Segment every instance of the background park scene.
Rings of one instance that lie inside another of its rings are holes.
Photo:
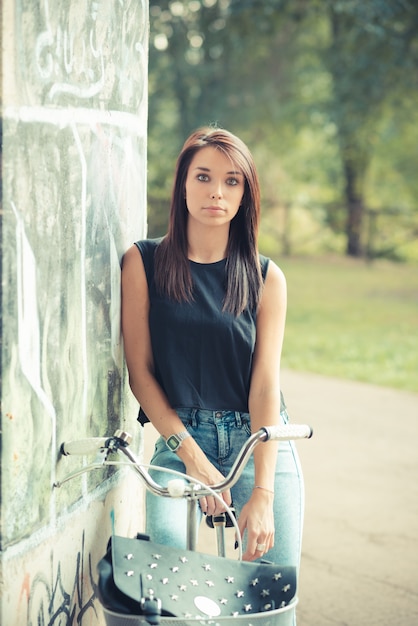
[[[261,178],[262,200],[261,252],[274,258],[287,274],[289,295],[288,321],[283,357],[285,367],[418,391],[418,4],[399,0],[300,0],[296,1],[276,0],[197,0],[191,1],[150,2],[148,181],[148,236],[161,236],[165,231],[175,158],[186,136],[199,125],[218,124],[243,137],[254,154]]]
[[[165,232],[175,158],[187,134],[199,125],[218,124],[243,137],[254,154],[261,178],[262,198],[261,252],[272,257],[284,270],[288,283],[288,313],[282,361],[282,383],[292,420],[314,425],[314,439],[298,444],[306,482],[306,510],[299,599],[299,626],[413,626],[418,621],[417,578],[418,463],[415,451],[418,423],[418,4],[412,0],[194,0],[150,3],[148,179],[148,235],[161,236]],[[210,542],[203,529],[202,547]]]

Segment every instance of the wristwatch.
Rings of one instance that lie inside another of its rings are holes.
[[[166,444],[171,451],[175,452],[179,449],[182,444],[183,440],[191,436],[189,432],[186,430],[172,435],[166,439]]]

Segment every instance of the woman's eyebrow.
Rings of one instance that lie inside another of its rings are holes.
[[[210,168],[209,168],[202,166],[196,166],[195,169],[198,170],[206,172],[210,172],[211,171]],[[225,173],[228,175],[243,175],[241,171],[233,170],[234,171],[229,171]]]

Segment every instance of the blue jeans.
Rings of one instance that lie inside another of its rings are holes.
[[[279,442],[276,466],[274,507],[275,525],[275,546],[262,558],[284,565],[295,565],[298,569],[300,562],[304,508],[304,485],[299,459],[293,442]],[[228,473],[240,449],[251,434],[249,414],[230,411],[213,411],[187,408],[176,410],[185,427],[191,434],[214,466],[224,475]],[[146,492],[146,531],[154,542],[186,548],[186,504],[184,500],[162,498]],[[244,504],[249,500],[254,486],[254,464],[251,456],[242,475],[231,491],[234,505],[238,518]],[[180,458],[166,446],[164,438],[160,437],[156,442],[151,464],[183,472],[185,468]],[[154,479],[161,484],[165,484],[174,477],[169,474],[151,470]],[[281,420],[285,424],[289,419],[285,410],[281,412]]]

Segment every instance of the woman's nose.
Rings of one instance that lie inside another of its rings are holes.
[[[218,185],[212,192],[210,196],[213,199],[220,199],[222,196],[222,192],[221,185]]]

